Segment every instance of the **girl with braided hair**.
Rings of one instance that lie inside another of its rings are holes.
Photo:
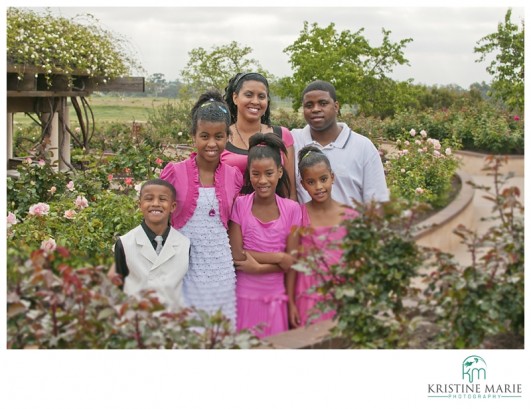
[[[235,292],[236,277],[229,242],[227,229],[232,206],[242,187],[243,177],[239,170],[220,161],[220,157],[228,140],[230,121],[230,113],[220,93],[216,91],[210,91],[201,95],[191,111],[192,120],[191,133],[196,150],[188,159],[177,163],[169,163],[164,169],[160,177],[173,184],[177,193],[177,210],[172,213],[171,225],[189,238],[191,243],[189,268],[184,278],[183,290],[185,304],[204,310],[211,314],[219,310],[234,323],[236,315]]]
[[[342,221],[358,216],[357,211],[331,198],[335,178],[329,159],[320,149],[313,145],[307,145],[300,150],[298,156],[298,168],[302,186],[310,196],[311,200],[301,206],[302,210],[302,227],[300,231],[300,252],[298,256],[307,259],[312,270],[310,274],[299,272],[287,276],[287,281],[289,320],[292,327],[297,327],[331,318],[335,315],[334,311],[321,312],[317,306],[324,301],[326,296],[318,291],[323,282],[331,279],[328,273],[331,265],[339,263],[343,252],[341,243],[347,232]]]
[[[285,286],[285,275],[295,273],[290,267],[294,261],[291,252],[295,250],[298,243],[297,228],[300,224],[301,209],[298,203],[283,196],[289,179],[281,163],[281,154],[286,149],[279,137],[271,133],[265,134],[257,133],[250,138],[249,145],[248,163],[245,176],[245,184],[242,191],[250,194],[240,196],[236,199],[229,224],[229,234],[232,253],[237,272],[237,330],[250,329],[259,337],[268,336],[288,330],[287,297]]]

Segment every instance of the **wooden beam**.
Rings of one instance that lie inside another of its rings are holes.
[[[64,71],[58,68],[54,69],[48,78],[42,69],[30,66],[8,64],[7,69],[7,86],[8,96],[16,97],[51,96],[85,96],[95,91],[138,92],[145,92],[145,79],[142,77],[122,77],[107,80],[101,77],[92,77],[79,71],[74,72],[71,74],[65,74]]]
[[[54,101],[50,99],[59,97],[57,94],[53,93],[47,98],[40,95],[35,97],[28,97],[10,98],[8,94],[7,103],[7,113],[28,112],[50,112],[51,108],[54,104]],[[58,110],[61,104],[56,104]],[[67,96],[63,96],[64,99]]]
[[[105,84],[101,79],[97,78],[93,78],[93,91],[106,91],[129,92],[145,92],[145,82],[144,77],[124,77],[108,80]]]

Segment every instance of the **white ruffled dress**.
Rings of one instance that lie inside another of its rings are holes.
[[[189,238],[191,243],[189,269],[184,278],[183,288],[184,298],[186,305],[202,309],[211,314],[221,308],[223,314],[231,320],[234,327],[236,320],[236,278],[227,231],[223,224],[219,215],[219,206],[214,187],[200,187],[197,206],[193,215],[179,231]],[[213,217],[208,214],[213,207],[216,213]]]

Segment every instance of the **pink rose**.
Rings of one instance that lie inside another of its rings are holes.
[[[409,132],[412,137],[414,137],[416,135],[416,131],[415,129],[411,129],[410,132]]]
[[[128,177],[124,179],[124,183],[127,185],[132,185],[133,183],[133,179],[129,177]]]
[[[107,178],[110,183],[113,179],[113,175],[111,174],[110,173],[107,177]]]
[[[57,188],[54,186],[52,186],[49,190],[50,193],[53,194],[56,192]]]
[[[433,154],[434,154],[435,157],[440,157],[441,155],[441,154],[438,150],[434,150]]]
[[[425,138],[427,136],[427,132],[425,130],[421,130],[420,133],[421,136]]]
[[[74,183],[73,181],[69,181],[66,186],[67,189],[71,191],[73,191],[75,187],[74,188]]]
[[[38,166],[40,167],[44,167],[46,163],[43,159],[40,159],[38,162]]]
[[[75,210],[69,209],[64,212],[64,217],[71,220],[74,219],[76,214],[77,214]]]
[[[27,164],[31,164],[32,163],[32,159],[29,157],[25,158],[24,160]]]
[[[424,189],[423,189],[419,187],[415,189],[415,193],[420,195],[424,193]]]
[[[30,206],[29,210],[29,214],[32,215],[40,216],[44,216],[48,214],[50,208],[48,204],[44,203],[38,203],[31,206]]]
[[[448,157],[449,156],[453,153],[452,152],[451,148],[446,148],[445,153]]]
[[[88,203],[87,199],[83,196],[77,196],[77,197],[74,202],[74,203],[78,208],[83,209],[89,206]]]
[[[7,228],[9,228],[14,225],[18,223],[18,222],[14,213],[10,212],[9,211],[7,218]]]
[[[49,238],[49,239],[42,241],[40,249],[41,248],[46,253],[48,254],[54,251],[57,247],[57,245],[54,239],[53,238]]]
[[[521,118],[517,115],[516,115],[512,118],[516,121],[519,121],[520,119]]]
[[[163,162],[163,160],[159,158],[156,158],[155,163],[160,166]]]

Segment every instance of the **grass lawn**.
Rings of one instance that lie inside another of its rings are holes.
[[[97,122],[131,122],[136,121],[143,122],[148,120],[149,113],[153,108],[169,102],[172,103],[176,101],[175,99],[146,97],[145,98],[137,97],[115,97],[93,95],[87,98]],[[16,125],[24,126],[29,125],[33,121],[23,113],[17,113],[14,118]],[[72,126],[77,126],[76,113],[69,102],[70,110],[70,115]]]

